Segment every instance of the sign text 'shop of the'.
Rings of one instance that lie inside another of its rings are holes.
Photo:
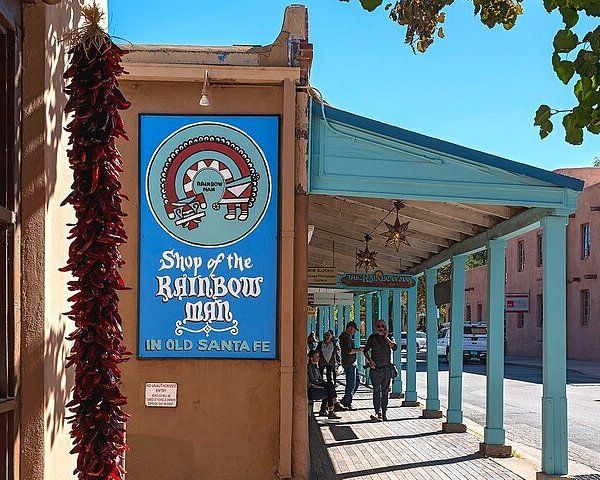
[[[278,154],[279,118],[275,116],[194,116],[140,115],[140,210],[139,357],[232,358],[276,358],[276,340],[278,188]]]

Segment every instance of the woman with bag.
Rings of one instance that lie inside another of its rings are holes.
[[[369,364],[371,381],[373,389],[373,402],[375,415],[371,415],[371,419],[375,421],[387,421],[387,415],[386,414],[389,396],[391,380],[397,373],[391,359],[392,355],[392,351],[396,351],[398,347],[394,340],[388,336],[387,327],[385,320],[378,320],[376,326],[376,333],[371,334],[368,338],[363,351],[365,358]]]

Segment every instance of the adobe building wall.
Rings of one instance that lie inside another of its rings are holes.
[[[124,203],[126,229],[130,241],[120,249],[127,263],[122,270],[124,281],[132,289],[121,294],[121,309],[126,343],[134,355],[123,367],[123,391],[128,399],[126,411],[132,416],[127,425],[127,442],[130,448],[126,461],[129,480],[156,478],[167,480],[293,478],[302,480],[308,477],[305,327],[303,321],[294,321],[295,316],[306,318],[306,268],[307,262],[305,178],[299,173],[306,166],[307,144],[301,129],[307,130],[307,94],[296,90],[296,86],[308,72],[306,62],[291,68],[288,54],[282,55],[281,48],[288,49],[290,39],[299,37],[306,31],[304,7],[289,7],[281,37],[271,46],[246,49],[223,47],[206,48],[146,46],[134,47],[125,60],[130,75],[121,78],[122,91],[132,104],[122,115],[130,141],[118,143],[126,167],[122,177],[123,188],[130,200]],[[139,171],[138,115],[142,113],[212,115],[279,115],[279,249],[269,253],[279,257],[277,321],[278,356],[273,360],[211,359],[137,359],[138,328],[139,260],[139,177],[145,173]],[[177,408],[146,408],[144,391],[146,382],[173,382],[178,384]],[[198,106],[205,68],[211,79],[209,107]],[[264,53],[270,50],[280,59],[277,67]],[[310,62],[310,53],[298,52],[302,59]],[[190,67],[199,74],[189,75]]]
[[[20,208],[22,265],[21,278],[21,342],[20,371],[21,375],[20,406],[21,479],[33,480],[71,478],[75,465],[75,456],[68,454],[72,447],[65,409],[73,382],[73,372],[64,370],[65,360],[70,345],[64,338],[73,329],[72,322],[63,314],[69,310],[67,283],[71,277],[57,270],[66,263],[68,248],[68,223],[74,220],[72,209],[59,206],[69,190],[72,178],[66,155],[68,137],[63,130],[69,120],[62,115],[66,99],[62,91],[63,85],[62,74],[68,59],[63,36],[81,23],[81,6],[93,1],[80,2],[62,2],[56,5],[23,5],[22,134],[22,203]],[[106,0],[95,2],[106,10]]]
[[[556,170],[561,173],[583,179],[587,184],[580,196],[577,210],[569,219],[567,230],[567,358],[577,360],[600,361],[600,300],[597,295],[600,279],[600,253],[597,246],[600,241],[600,212],[591,209],[600,206],[600,168],[573,168]],[[516,313],[506,313],[506,355],[538,357],[542,355],[542,327],[540,321],[540,309],[539,296],[543,294],[543,269],[538,263],[538,236],[542,230],[536,230],[509,240],[506,252],[507,280],[506,293],[527,293],[530,298],[530,311],[524,314],[522,327]],[[467,271],[466,278],[467,289],[472,288],[466,292],[466,304],[471,304],[474,316],[476,311],[476,303],[481,302],[484,306],[484,318],[487,318],[487,266]],[[581,225],[590,223],[591,231],[591,248],[590,257],[581,259]],[[586,289],[590,290],[590,316],[588,325],[581,325],[580,291]],[[518,241],[523,241],[525,250],[525,267],[523,271],[518,271]]]
[[[126,411],[132,415],[127,427],[127,439],[131,452],[127,458],[128,479],[133,480],[160,478],[165,480],[226,479],[273,479],[278,469],[280,366],[279,360],[157,359],[140,360],[133,358],[123,366],[123,390],[128,399]],[[132,289],[122,295],[121,309],[123,317],[125,342],[135,353],[137,342],[138,310],[137,304],[139,229],[138,186],[138,113],[212,114],[282,114],[282,87],[267,87],[211,88],[211,107],[198,107],[199,89],[196,83],[154,83],[122,81],[122,89],[133,106],[122,114],[131,142],[120,142],[119,146],[126,168],[122,178],[124,190],[130,199],[124,206],[126,213],[125,226],[130,240],[121,250],[127,263],[122,272],[125,281]],[[174,382],[178,384],[178,405],[175,409],[144,407],[144,388],[146,382]]]

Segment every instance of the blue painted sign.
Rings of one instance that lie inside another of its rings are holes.
[[[276,340],[279,117],[274,116],[191,116],[140,115],[140,202],[139,310],[138,357],[185,358],[276,358]]]

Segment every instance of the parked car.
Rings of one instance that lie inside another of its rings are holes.
[[[463,345],[463,359],[467,361],[474,358],[479,359],[482,364],[485,364],[487,360],[487,325],[480,323],[464,324]],[[444,327],[438,332],[437,347],[438,356],[443,356],[449,363],[450,331],[450,327]]]
[[[418,352],[422,349],[426,349],[426,333],[418,331],[416,333],[416,351]],[[401,350],[407,350],[407,332],[401,332],[400,346]]]

